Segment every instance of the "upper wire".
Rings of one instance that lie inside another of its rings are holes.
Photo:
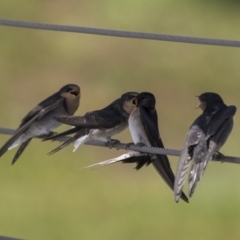
[[[26,28],[46,30],[57,31],[71,32],[78,33],[92,34],[110,36],[119,37],[132,38],[143,39],[163,41],[167,41],[183,43],[213,45],[232,47],[240,47],[240,41],[236,40],[221,39],[207,38],[196,37],[184,36],[164,34],[142,32],[126,31],[108,29],[94,28],[78,26],[62,25],[33,22],[24,21],[5,19],[0,19],[0,25],[15,27],[19,27]]]

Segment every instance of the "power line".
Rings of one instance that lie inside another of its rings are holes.
[[[151,40],[166,41],[184,43],[201,44],[210,45],[214,45],[232,47],[240,47],[240,41],[236,40],[218,39],[208,38],[194,37],[186,36],[172,35],[164,34],[150,33],[142,32],[126,31],[106,29],[76,26],[64,25],[51,24],[35,22],[20,21],[16,20],[0,19],[0,25],[15,27],[27,28],[36,29],[56,31],[72,32],[76,33],[80,33],[100,35],[129,38],[146,39]]]
[[[141,147],[134,145],[127,147],[127,144],[121,143],[116,143],[113,148],[119,149],[136,151],[145,153],[156,154],[160,154],[174,156],[180,156],[181,151],[179,150],[162,148],[150,147]],[[240,157],[227,156],[223,155],[219,155],[219,156],[216,155],[212,157],[214,161],[222,162],[235,163],[240,164]],[[87,145],[97,146],[102,147],[106,147],[105,142],[94,140],[92,140],[85,143]],[[4,128],[0,128],[0,134],[13,135],[15,131],[14,129]],[[66,136],[62,136],[57,138],[56,139],[56,140],[61,142],[66,141],[72,137]],[[42,137],[38,137],[38,138],[43,139]]]

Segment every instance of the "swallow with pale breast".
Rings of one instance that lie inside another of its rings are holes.
[[[139,146],[155,147],[164,148],[163,142],[160,137],[158,126],[158,119],[157,112],[155,108],[156,101],[154,95],[148,92],[141,92],[133,101],[135,106],[130,115],[128,123],[132,138],[134,143]],[[173,173],[167,156],[165,155],[139,153],[134,151],[124,154],[117,158],[108,160],[91,166],[104,166],[120,161],[124,163],[137,163],[137,170],[142,168],[145,164],[147,165],[152,164],[163,179],[173,191],[175,177]],[[184,193],[181,193],[181,198],[186,202],[188,202],[188,199]]]
[[[217,93],[207,92],[198,96],[200,103],[196,108],[201,108],[203,112],[194,122],[191,126],[187,134],[185,142],[179,159],[174,187],[175,201],[178,202],[183,187],[190,162],[192,161],[192,164],[189,176],[189,196],[192,196],[197,185],[200,180],[209,161],[212,160],[212,156],[217,152],[217,155],[220,149],[226,141],[233,128],[233,118],[236,112],[236,106],[226,106],[221,98]]]
[[[57,92],[52,95],[40,103],[34,108],[22,119],[21,123],[17,129],[12,137],[4,144],[0,150],[0,158],[6,151],[18,146],[19,148],[13,159],[12,164],[14,164],[33,138],[40,136],[47,136],[53,134],[52,130],[61,125],[61,123],[55,120],[53,117],[65,114],[66,115],[73,115],[78,108],[80,101],[80,89],[78,85],[72,84],[68,84],[63,87]]]
[[[72,138],[68,140],[58,147],[50,152],[49,154],[52,154],[58,151],[67,146],[74,141],[74,151],[87,141],[92,140],[98,140],[106,142],[110,146],[120,141],[111,139],[111,137],[125,130],[128,126],[128,119],[131,112],[134,107],[133,100],[139,93],[133,92],[127,92],[119,98],[106,107],[100,110],[89,112],[82,116],[56,116],[55,119],[60,122],[70,125],[75,127],[64,132],[49,137],[43,140],[52,140],[56,139],[60,136],[76,133]]]

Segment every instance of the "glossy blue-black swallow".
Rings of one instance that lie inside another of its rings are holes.
[[[179,159],[176,176],[175,185],[174,184],[175,201],[178,202],[185,180],[190,162],[192,162],[192,164],[189,176],[189,198],[193,195],[194,191],[204,172],[209,161],[211,160],[214,153],[218,152],[226,141],[233,128],[233,118],[236,112],[236,106],[226,106],[220,96],[217,93],[207,92],[198,96],[200,103],[196,108],[201,108],[203,112],[194,122],[191,126],[187,134],[185,142]]]
[[[157,112],[155,108],[156,101],[154,95],[148,92],[141,92],[136,98],[134,102],[136,106],[131,113],[129,120],[129,127],[134,144],[149,146],[154,147],[164,148],[164,146],[160,136],[158,125],[158,117]],[[137,168],[141,168],[144,163],[148,165],[151,161],[152,164],[163,179],[173,191],[175,177],[170,165],[167,155],[163,155],[153,154],[146,157],[141,156],[137,162]],[[185,202],[188,202],[188,199],[184,193],[182,192],[180,196]]]
[[[141,146],[154,147],[164,148],[163,142],[160,137],[158,126],[158,117],[157,112],[155,108],[156,101],[154,95],[148,92],[143,92],[136,96],[132,101],[135,106],[132,111],[129,118],[128,122],[130,131],[134,144]],[[97,167],[106,166],[117,162],[128,163],[135,163],[137,164],[136,168],[137,170],[141,169],[144,165],[152,164],[163,179],[173,191],[175,177],[170,165],[167,155],[149,154],[131,151],[118,157],[91,165],[86,167]],[[188,199],[184,193],[181,193],[181,198],[186,202],[188,202]]]

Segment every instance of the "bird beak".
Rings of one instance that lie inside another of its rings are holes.
[[[196,107],[196,109],[200,108],[201,109],[204,111],[206,107],[206,103],[204,102],[200,102]]]
[[[196,107],[196,109],[200,108],[202,103],[200,102]],[[198,98],[200,97],[198,96],[194,96]]]
[[[137,104],[137,98],[135,98],[137,97],[133,98],[131,102],[132,102],[132,104],[136,106]]]
[[[81,91],[76,90],[72,90],[71,92],[70,90],[70,93],[76,96],[79,96],[80,92]]]

